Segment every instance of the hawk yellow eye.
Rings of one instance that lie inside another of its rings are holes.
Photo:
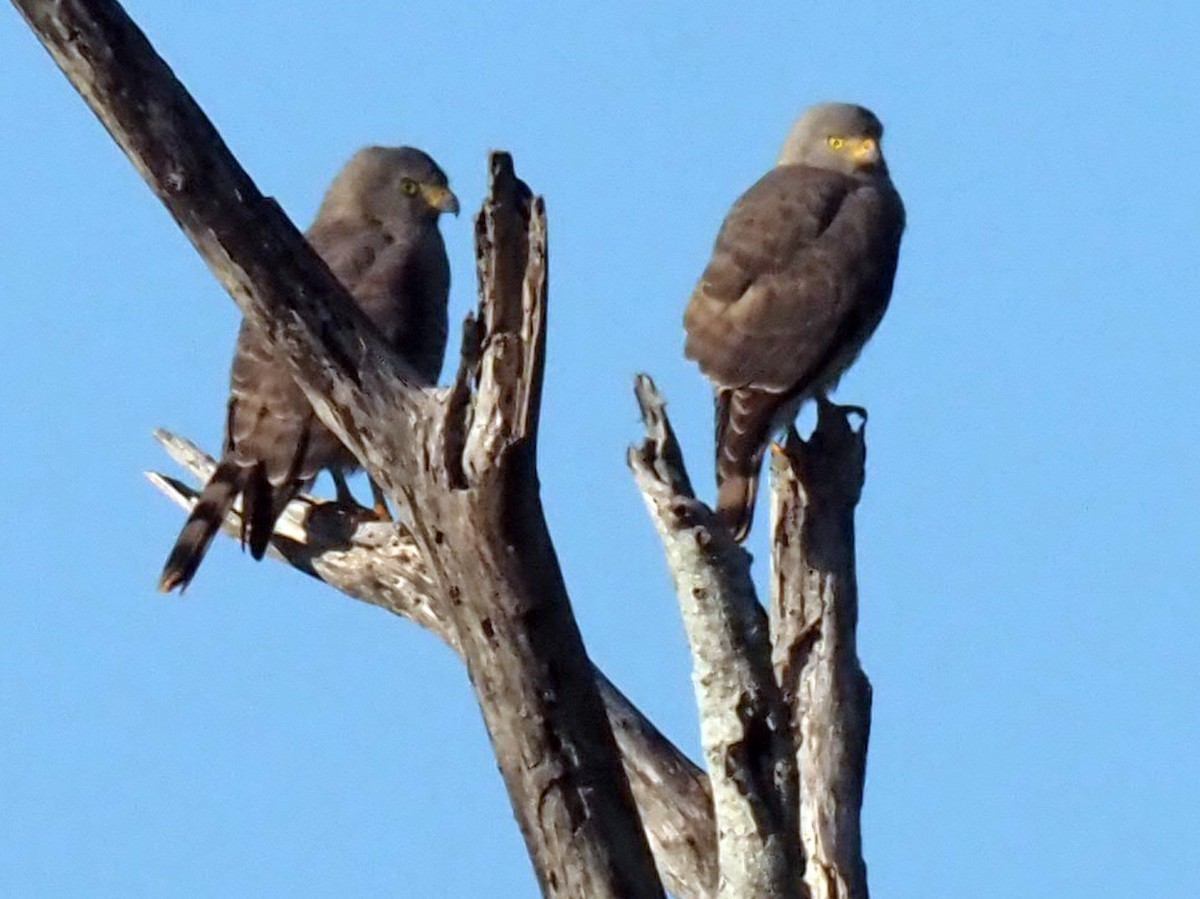
[[[838,150],[842,148],[844,144],[843,138],[831,136],[827,140],[828,145],[833,149]]]
[[[401,188],[406,195],[413,196],[417,194],[419,189],[417,183],[413,180],[405,177],[401,182]]]

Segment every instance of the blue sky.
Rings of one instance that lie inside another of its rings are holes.
[[[793,116],[815,100],[850,99],[874,107],[888,126],[885,149],[910,213],[892,311],[837,397],[870,408],[868,482],[860,511],[861,653],[876,690],[864,836],[873,889],[882,897],[1196,896],[1200,810],[1200,607],[1200,374],[1193,335],[1200,329],[1199,8],[1194,2],[953,4],[948,2],[607,4],[182,3],[142,0],[127,5],[252,174],[304,226],[342,160],[364,142],[415,143],[434,154],[470,210],[481,200],[487,148],[511,149],[520,174],[548,198],[552,252],[549,364],[540,455],[547,512],[590,653],[667,733],[694,754],[698,743],[682,632],[657,541],[622,461],[639,432],[630,380],[646,369],[665,391],[697,484],[710,483],[708,387],[681,355],[680,313],[727,205],[770,164]],[[0,470],[0,885],[12,896],[527,896],[536,890],[462,667],[433,637],[270,563],[256,565],[225,540],[214,549],[185,600],[152,589],[181,517],[139,474],[169,465],[149,436],[160,425],[217,447],[237,310],[11,8],[0,13],[0,329],[5,341],[0,397],[7,462]],[[469,217],[446,222],[456,320],[473,305]]]

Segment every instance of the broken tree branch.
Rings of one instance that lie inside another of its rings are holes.
[[[818,426],[806,442],[791,431],[784,454],[773,454],[773,513],[771,603],[774,669],[790,711],[801,785],[800,836],[806,860],[805,879],[813,899],[868,899],[860,820],[870,722],[871,688],[856,653],[857,597],[854,551],[854,510],[862,491],[865,456],[864,429],[851,427],[851,416],[866,414],[859,408],[838,406],[823,400],[818,403]]]
[[[700,715],[701,738],[710,779],[718,834],[719,894],[724,897],[798,897],[801,893],[800,861],[796,846],[796,773],[787,715],[772,671],[768,630],[751,581],[749,557],[735,542],[716,516],[692,494],[679,447],[666,415],[665,402],[648,376],[640,375],[635,388],[648,439],[628,452],[629,465],[661,538],[676,589],[693,662],[693,681]]]
[[[455,636],[417,543],[403,525],[377,522],[368,509],[348,510],[332,502],[305,495],[292,502],[278,522],[268,554],[358,600],[373,604],[430,630],[458,652]],[[710,899],[715,896],[718,877],[715,832],[707,777],[663,735],[598,668],[593,671],[660,875],[669,891],[680,899]],[[159,429],[154,438],[201,485],[211,476],[216,462],[188,440]],[[182,509],[189,512],[199,491],[163,474],[147,472],[149,481]],[[241,520],[236,507],[223,524],[224,533],[240,540]]]
[[[480,307],[476,320],[484,326],[470,404],[439,402],[433,439],[422,458],[445,459],[448,447],[462,447],[462,465],[428,465],[401,489],[413,512],[414,535],[438,583],[521,827],[545,895],[634,897],[663,895],[569,599],[542,509],[535,460],[535,438],[544,361],[547,257],[545,207],[515,175],[507,154],[491,154],[489,193],[477,222]],[[459,418],[446,415],[448,404],[463,409]],[[444,396],[461,395],[460,384]]]

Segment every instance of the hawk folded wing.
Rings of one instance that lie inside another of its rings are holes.
[[[882,128],[867,110],[839,105],[815,108],[820,114],[796,126],[779,164],[737,200],[722,225],[709,260],[685,311],[686,353],[713,382],[716,394],[716,453],[719,511],[739,541],[749,533],[762,455],[774,430],[791,422],[802,400],[833,387],[878,325],[890,297],[904,221],[903,207],[877,151]],[[839,149],[864,146],[873,148],[856,161]]]
[[[356,154],[333,182],[306,238],[387,340],[404,356],[424,383],[437,381],[447,338],[448,261],[437,223],[439,212],[458,209],[443,172],[428,155],[410,148],[369,147]],[[240,494],[243,502],[243,541],[256,559],[264,555],[278,518],[289,501],[325,467],[339,473],[357,466],[357,460],[319,419],[292,375],[286,361],[277,357],[266,338],[250,321],[242,322],[233,359],[222,456],[168,557],[160,581],[160,590],[186,587],[195,573],[217,528]]]

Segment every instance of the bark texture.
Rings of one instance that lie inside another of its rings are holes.
[[[719,895],[723,897],[792,897],[800,895],[800,864],[796,844],[796,770],[788,720],[772,670],[770,636],[751,581],[749,559],[714,513],[694,497],[662,397],[646,375],[638,376],[636,391],[648,439],[628,453],[628,462],[662,540],[675,586],[693,661],[693,681],[701,723],[701,738],[711,783],[718,834]]]
[[[368,508],[351,509],[306,494],[291,503],[279,521],[268,554],[350,596],[406,618],[433,632],[458,652],[457,639],[420,550],[411,534],[401,525],[377,522]],[[711,797],[707,776],[661,733],[599,669],[593,671],[659,873],[668,891],[681,899],[709,899],[717,894],[717,856]],[[170,456],[201,485],[211,475],[216,462],[188,440],[159,429],[154,436]],[[187,512],[195,504],[198,490],[162,473],[147,472],[149,481]],[[224,533],[239,540],[241,525],[238,509],[233,509],[224,524]]]
[[[489,196],[477,221],[476,248],[480,284],[479,347],[467,341],[466,360],[446,402],[440,403],[438,435],[423,449],[433,461],[420,477],[397,487],[410,509],[417,543],[422,547],[447,608],[525,839],[546,895],[647,897],[663,895],[575,618],[542,510],[536,467],[536,438],[544,359],[547,270],[546,222],[543,206],[514,175],[507,155],[492,154]]]
[[[867,899],[868,892],[860,825],[870,721],[871,687],[856,654],[858,604],[854,557],[854,510],[860,498],[864,478],[865,444],[863,429],[852,427],[852,418],[866,415],[860,408],[837,406],[822,400],[818,408],[818,426],[806,442],[791,432],[784,453],[773,458],[773,516],[771,607],[775,672],[791,712],[791,723],[801,780],[800,837],[806,858],[805,879],[813,899]]]

